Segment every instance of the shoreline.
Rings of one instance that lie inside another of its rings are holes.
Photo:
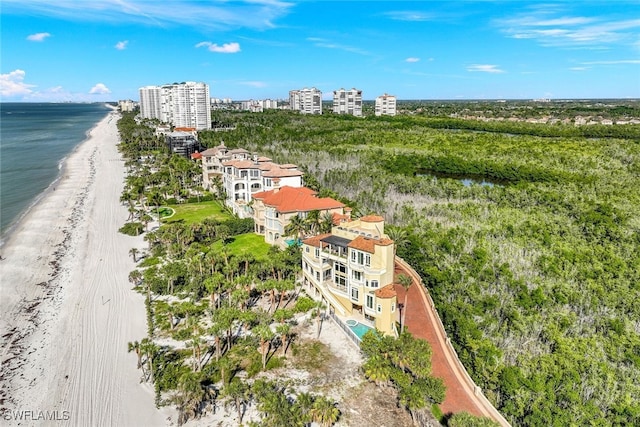
[[[116,146],[119,140],[116,124],[120,114],[112,110],[88,132],[88,138],[76,146],[65,161],[59,176],[25,213],[12,231],[3,237],[0,267],[0,310],[3,314],[0,320],[1,359],[0,384],[0,410],[3,419],[18,425],[47,425],[48,419],[18,419],[20,411],[56,411],[63,419],[56,422],[65,425],[165,425],[166,414],[154,407],[153,389],[139,383],[135,354],[127,353],[127,342],[140,339],[146,335],[146,315],[142,296],[131,290],[127,274],[136,267],[127,252],[131,247],[144,248],[144,239],[121,235],[117,229],[125,223],[128,212],[119,200],[125,176],[124,162]]]
[[[74,146],[69,153],[62,158],[58,163],[58,173],[51,183],[38,194],[35,197],[24,210],[19,213],[17,217],[12,220],[4,231],[0,235],[0,255],[2,254],[2,250],[7,241],[11,238],[12,234],[21,226],[21,224],[33,209],[45,198],[53,191],[55,191],[56,186],[61,180],[64,175],[68,160],[83,144],[89,140],[94,129],[96,129],[101,122],[111,114],[117,112],[117,108],[110,104],[103,104],[111,110],[106,112],[105,116],[103,117],[90,128],[85,133],[84,139]]]

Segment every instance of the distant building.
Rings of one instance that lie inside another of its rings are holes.
[[[241,149],[228,150],[229,160],[222,163],[224,170],[222,178],[226,197],[226,203],[234,213],[242,218],[253,217],[253,211],[250,205],[253,194],[263,191],[273,189],[276,177],[282,185],[294,187],[301,187],[303,173],[297,169],[297,165],[280,165],[272,162],[270,158],[251,155],[247,150]]]
[[[162,107],[163,100],[162,89],[160,86],[146,86],[139,89],[140,103],[140,114],[142,118],[149,119],[155,119],[167,122],[163,120]]]
[[[195,152],[199,151],[199,144],[193,132],[183,131],[176,131],[168,133],[165,137],[166,143],[170,151],[189,159]]]
[[[130,100],[118,100],[118,105],[121,111],[124,112],[130,112],[134,110],[138,105],[139,104],[134,101]]]
[[[396,97],[392,95],[385,94],[377,97],[375,101],[375,115],[378,116],[384,115],[395,116],[396,114]]]
[[[299,90],[293,90],[289,92],[289,99],[290,109],[296,111],[306,114],[322,114],[322,92],[315,88],[306,88]]]
[[[333,112],[337,114],[347,114],[357,116],[362,116],[362,91],[354,88],[347,90],[342,88],[333,92]]]
[[[185,83],[143,87],[139,89],[141,116],[148,119],[157,119],[163,122],[171,124],[176,127],[189,127],[199,130],[211,128],[211,104],[208,85],[204,83],[192,82]]]
[[[224,173],[224,168],[223,163],[227,161],[231,160],[231,155],[228,154],[228,150],[223,141],[222,143],[216,147],[206,149],[202,153],[202,159],[203,187],[208,190],[213,189],[216,179],[220,179],[220,185],[222,182],[222,177]]]

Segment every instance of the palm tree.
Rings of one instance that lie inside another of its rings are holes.
[[[260,351],[262,355],[262,369],[266,371],[267,358],[271,341],[274,337],[274,334],[270,328],[267,324],[262,324],[255,327],[252,331],[259,337],[260,343]]]
[[[323,233],[330,233],[334,224],[333,223],[333,215],[330,211],[326,211],[321,215],[318,232],[322,234]]]
[[[316,398],[310,411],[314,420],[324,426],[328,427],[332,425],[339,419],[340,413],[339,409],[335,405],[333,401],[323,396],[319,396],[321,397]]]
[[[148,370],[148,378],[150,382],[153,382],[154,380],[153,361],[155,356],[158,352],[159,348],[152,340],[148,338],[144,338],[140,343],[140,350],[146,357],[146,362]]]
[[[409,242],[407,232],[405,229],[397,226],[388,226],[385,231],[390,239],[394,241],[394,255],[396,254],[397,248],[401,247],[405,247]]]
[[[178,388],[177,393],[173,396],[172,400],[177,404],[179,413],[178,420],[178,425],[182,425],[187,422],[190,418],[194,418],[199,416],[203,412],[204,406],[215,394],[213,390],[203,384],[200,374],[189,371],[180,376],[178,383]]]
[[[140,270],[137,270],[137,269],[130,272],[128,277],[129,281],[130,282],[136,287],[140,285],[142,281],[143,275]]]
[[[284,230],[285,235],[289,236],[293,236],[299,239],[305,234],[308,229],[307,224],[300,216],[296,215],[289,219],[289,225],[288,223]]]
[[[224,389],[224,395],[227,399],[225,405],[233,405],[237,411],[239,426],[241,423],[250,399],[250,388],[238,378],[234,378]]]
[[[140,251],[136,248],[131,248],[129,251],[129,253],[132,257],[135,264],[137,261],[137,255],[139,252]]]
[[[315,398],[312,394],[304,392],[298,395],[294,404],[294,408],[296,418],[303,422],[305,426],[309,423],[313,421],[311,412]]]
[[[142,366],[142,354],[139,341],[128,342],[128,352],[135,351],[136,354],[138,359],[137,362],[137,369],[140,369]]]
[[[291,325],[287,323],[282,323],[276,327],[276,331],[280,337],[282,345],[282,349],[283,355],[286,355],[286,353],[288,345],[288,338],[290,337],[291,333]]]
[[[407,309],[408,295],[408,291],[412,284],[412,278],[404,274],[400,274],[397,278],[399,284],[403,287],[405,291],[404,300],[400,330],[402,331],[405,326],[405,322]]]

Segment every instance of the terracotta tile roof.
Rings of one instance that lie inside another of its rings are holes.
[[[333,217],[332,221],[333,225],[339,225],[343,223],[343,222],[347,222],[351,221],[351,217],[347,214],[343,215],[337,213],[333,213]],[[346,211],[350,208],[346,208],[344,210]]]
[[[332,235],[329,233],[325,234],[322,234],[308,238],[302,241],[303,244],[316,247],[321,247],[322,242],[320,241],[323,239]]]
[[[185,132],[192,132],[196,130],[195,128],[187,127],[178,127],[174,128],[174,131]]]
[[[218,149],[217,147],[215,148],[209,148],[203,151],[202,154],[204,156],[210,156],[214,155],[218,153]]]
[[[297,168],[297,165],[293,164],[282,164],[281,163],[280,168],[285,169],[292,169]]]
[[[229,161],[223,162],[223,166],[232,166],[238,169],[255,169],[259,167],[253,161],[249,160],[231,160]]]
[[[384,218],[382,216],[374,215],[368,215],[360,218],[361,221],[366,222],[380,222],[384,221]]]
[[[316,192],[306,187],[295,187],[285,186],[278,189],[257,193],[252,196],[255,199],[262,200],[265,205],[275,207],[277,211],[281,213],[294,212],[308,212],[314,210],[324,210],[340,208],[344,207],[344,204],[331,198],[320,198],[316,197]]]
[[[263,177],[271,178],[276,177],[283,177],[302,176],[303,174],[301,171],[289,169],[274,168],[262,174]]]
[[[273,159],[263,156],[259,157],[258,157],[257,161],[260,162],[269,162]]]
[[[387,246],[394,243],[389,239],[376,239],[363,236],[358,236],[349,243],[348,247],[370,253],[375,253],[375,246]]]
[[[381,298],[390,298],[397,297],[397,293],[394,288],[394,284],[389,284],[375,291],[375,293],[376,297]]]
[[[201,159],[203,155],[203,154],[199,152],[194,152],[196,153],[192,153],[191,156],[192,159]]]
[[[245,149],[239,148],[235,149],[233,149],[228,152],[232,154],[248,153],[250,152]]]
[[[221,145],[214,147],[209,148],[203,151],[202,154],[206,156],[215,155],[222,150],[226,150],[226,148],[223,143]]]

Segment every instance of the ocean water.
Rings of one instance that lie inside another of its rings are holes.
[[[111,110],[103,103],[88,104],[60,103],[0,103],[0,235],[3,241],[12,227],[59,177],[63,161],[75,148],[87,138],[88,132]]]

